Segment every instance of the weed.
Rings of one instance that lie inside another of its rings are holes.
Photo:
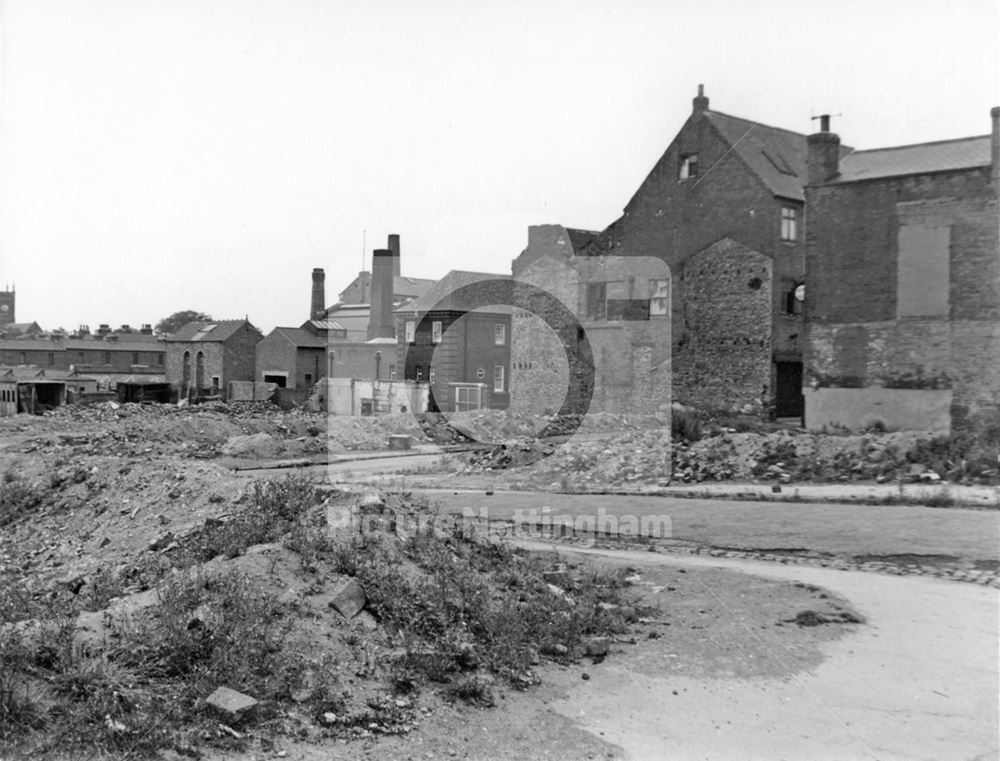
[[[43,503],[44,491],[22,477],[10,471],[6,471],[0,479],[0,527],[8,525],[22,516],[30,512]]]

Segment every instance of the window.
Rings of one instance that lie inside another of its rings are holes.
[[[157,364],[160,366],[164,366],[165,356],[162,352],[157,355]]]
[[[782,207],[781,212],[781,239],[785,241],[793,241],[797,240],[797,210],[793,207]]]
[[[442,321],[432,321],[432,342],[436,344],[441,342],[442,338]]]
[[[424,380],[424,367],[418,364],[415,368],[415,378],[418,383]]]
[[[805,285],[802,283],[797,283],[784,293],[784,311],[788,314],[798,315],[802,313],[805,294]]]
[[[55,361],[54,354],[53,352],[49,352],[47,356],[47,361],[49,366],[51,367],[55,365]]]
[[[586,316],[590,319],[605,319],[607,312],[607,289],[605,283],[592,283],[587,285],[586,300]]]
[[[396,366],[393,364],[389,364],[389,380],[392,381],[396,380]]]
[[[312,382],[312,375],[313,374],[308,373],[304,374],[304,383],[307,384],[311,384]]]
[[[694,153],[681,156],[678,176],[680,180],[685,180],[694,178],[698,176],[698,153]]]
[[[485,369],[481,367],[477,369],[476,375],[477,379],[478,379],[482,380],[485,376]]]
[[[502,393],[505,387],[505,366],[499,365],[494,367],[493,392]]]
[[[435,380],[435,371],[432,367],[429,371],[429,382],[434,384]]]
[[[504,324],[495,324],[494,331],[494,341],[495,345],[505,345],[506,341],[506,333]]]
[[[669,310],[669,291],[670,283],[669,279],[654,279],[650,281],[650,316],[660,315],[659,316],[667,315]]]
[[[413,343],[415,339],[415,321],[407,321],[405,325],[405,343]]]
[[[221,384],[221,380],[220,376],[214,375],[212,377],[212,386],[213,390],[218,391]]]
[[[481,407],[481,388],[472,386],[466,387],[459,386],[455,388],[455,407],[456,411],[476,410]]]
[[[132,355],[132,364],[134,365],[138,365],[139,363],[139,353],[137,352],[133,352]]]
[[[111,353],[109,352],[105,352],[104,355],[104,364],[106,365],[110,365],[111,363]]]
[[[80,363],[84,360],[84,352],[82,351],[78,351],[77,354],[77,358]]]

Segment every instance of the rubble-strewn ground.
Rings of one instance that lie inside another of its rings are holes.
[[[463,747],[450,724],[457,704],[477,711],[478,726],[506,725],[501,706],[534,689],[549,668],[594,667],[620,649],[667,636],[688,664],[709,660],[726,674],[756,669],[753,649],[787,648],[793,668],[806,668],[820,657],[815,646],[857,620],[843,601],[819,590],[772,582],[750,585],[741,597],[773,625],[749,651],[714,652],[712,634],[734,623],[693,578],[680,572],[650,591],[627,569],[561,565],[555,556],[520,553],[435,518],[434,506],[412,496],[320,491],[308,477],[246,479],[235,476],[226,458],[262,459],[381,447],[391,432],[427,438],[413,418],[332,419],[265,406],[187,408],[103,405],[0,420],[0,757],[203,757],[227,748],[277,755],[285,743],[347,742],[372,757],[406,757],[412,748],[448,747],[447,754],[486,758],[523,757],[523,747],[550,747],[572,753],[615,753],[563,725],[532,724],[519,739],[487,749]],[[579,447],[601,446],[602,457],[632,464],[602,473],[609,482],[654,468],[660,433],[643,421],[596,418],[595,429],[630,427],[631,450],[581,435]],[[464,422],[497,437],[522,432],[524,421],[491,414]],[[590,467],[568,446],[539,461],[575,476]],[[234,689],[246,707],[229,704],[218,688]]]

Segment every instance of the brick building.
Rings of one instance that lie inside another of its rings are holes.
[[[511,357],[511,405],[516,411],[533,414],[552,414],[560,410],[568,393],[581,392],[577,386],[570,390],[570,369],[564,337],[576,338],[575,331],[556,333],[570,317],[585,330],[593,356],[593,393],[590,410],[620,413],[668,413],[671,399],[671,352],[669,271],[661,259],[578,254],[598,234],[551,225],[530,226],[528,246],[512,264],[514,280],[539,287],[558,301],[553,310],[517,308],[513,310]]]
[[[172,387],[183,397],[226,394],[226,384],[232,381],[253,381],[255,372],[255,348],[263,335],[247,319],[206,322],[191,322],[164,339],[166,350],[166,376]]]
[[[804,279],[803,213],[807,150],[805,135],[710,110],[701,85],[690,116],[626,206],[623,215],[581,251],[585,255],[651,256],[664,260],[671,272],[673,392],[678,401],[692,404],[773,411],[780,416],[799,416],[802,411],[802,352],[804,337],[801,296]]]
[[[69,336],[52,334],[38,337],[7,339],[0,339],[0,364],[13,365],[29,365],[63,371],[83,373],[98,379],[101,389],[112,388],[119,380],[132,379],[163,380],[165,376],[166,349],[163,340],[153,335],[150,327],[144,325],[140,331],[134,331],[126,325],[115,331],[103,324],[95,335],[85,331]]]
[[[992,135],[875,150],[856,151],[843,158],[838,137],[827,129],[810,136],[807,253],[807,315],[806,424],[812,428],[838,423],[857,428],[879,420],[891,427],[940,431],[996,426],[1000,399],[1000,246],[998,242],[998,169],[1000,165],[1000,109],[992,109]]]
[[[446,411],[483,408],[506,409],[510,401],[510,362],[511,306],[491,305],[488,298],[480,303],[474,298],[456,298],[455,294],[487,281],[509,279],[508,276],[453,270],[420,297],[395,310],[397,325],[397,365],[406,381],[429,382],[431,389],[431,410]]]

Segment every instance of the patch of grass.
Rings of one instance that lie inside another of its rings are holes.
[[[23,516],[29,513],[42,504],[44,500],[44,490],[22,477],[10,471],[6,471],[0,478],[0,527],[6,526]]]

